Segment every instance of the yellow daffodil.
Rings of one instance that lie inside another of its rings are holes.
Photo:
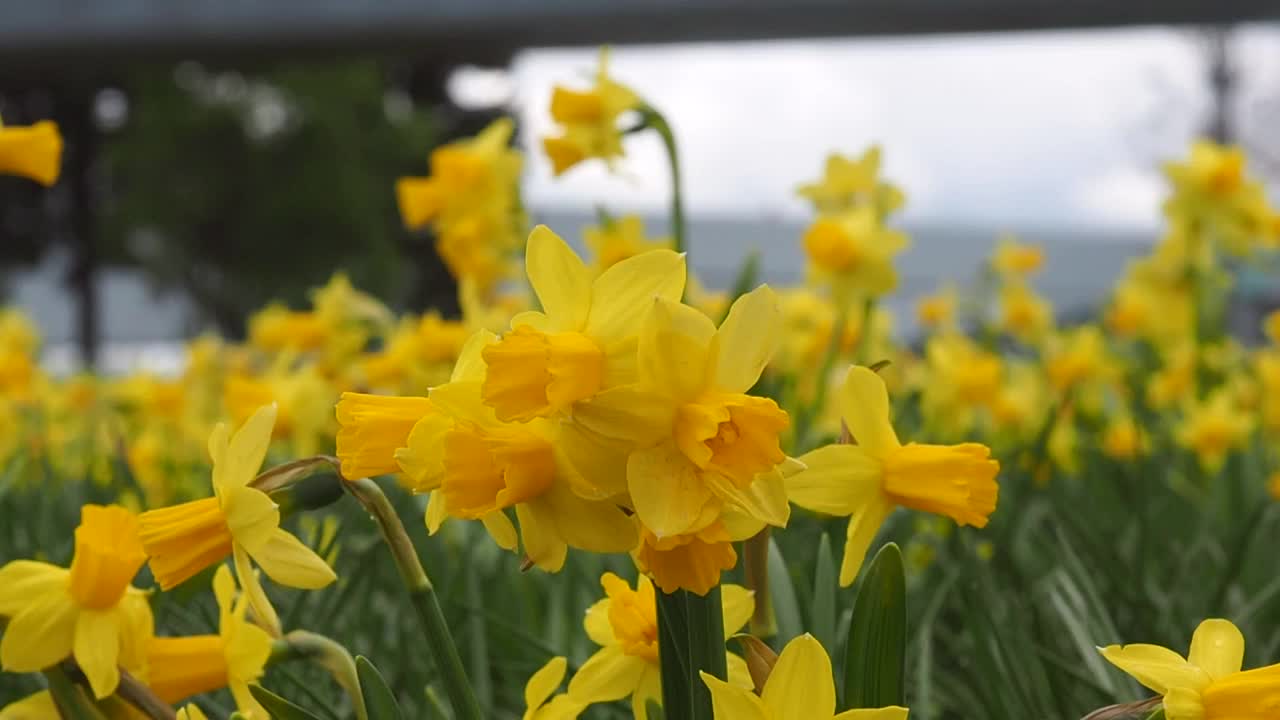
[[[637,359],[639,384],[605,391],[574,409],[574,421],[601,437],[623,441],[636,449],[628,456],[624,485],[604,488],[606,492],[628,493],[640,522],[660,540],[697,532],[713,524],[725,509],[737,510],[769,524],[784,526],[789,515],[782,479],[775,469],[786,459],[778,437],[789,424],[789,417],[773,400],[747,395],[773,354],[779,340],[781,319],[775,294],[765,285],[738,298],[719,330],[701,311],[658,297],[641,325]]]
[[[425,394],[430,387],[445,382],[462,347],[471,332],[463,322],[443,319],[438,312],[429,312],[418,318],[406,318],[387,340],[385,346],[379,351],[366,355],[361,362],[364,379],[368,387],[380,391]]]
[[[635,528],[625,513],[587,480],[565,453],[563,424],[540,417],[523,423],[505,423],[482,400],[482,379],[488,375],[483,351],[497,340],[492,334],[480,331],[464,350],[450,383],[431,389],[430,401],[440,413],[426,416],[411,431],[406,447],[396,453],[397,460],[416,491],[432,491],[427,512],[427,528],[434,533],[446,516],[481,520],[496,542],[507,550],[516,548],[516,532],[503,510],[514,508],[527,557],[546,571],[558,571],[563,565],[568,545],[594,552],[624,552],[636,546]]]
[[[1215,472],[1221,468],[1230,451],[1243,448],[1254,428],[1254,419],[1237,408],[1229,394],[1220,391],[1213,393],[1203,401],[1190,406],[1176,432],[1177,443],[1196,453],[1202,468],[1209,472]]]
[[[562,683],[567,670],[567,659],[563,657],[554,657],[530,677],[526,684],[524,695],[526,704],[526,712],[522,715],[523,720],[574,720],[584,711],[587,705],[566,694],[553,695]]]
[[[61,716],[51,693],[47,689],[8,704],[0,708],[0,720],[61,720]]]
[[[553,90],[550,107],[551,116],[561,127],[561,134],[543,139],[543,148],[551,162],[554,174],[559,175],[588,158],[601,158],[610,166],[624,154],[619,118],[625,113],[636,110],[641,106],[641,101],[634,91],[612,79],[608,72],[609,48],[601,48],[594,86],[591,90],[580,92],[557,86]]]
[[[1002,275],[1014,277],[1024,277],[1034,273],[1041,269],[1044,261],[1043,250],[1038,246],[1020,242],[1012,236],[1003,236],[999,240],[991,260],[992,267]]]
[[[277,409],[276,421],[273,427],[273,437],[286,441],[293,456],[304,457],[318,454],[325,446],[333,430],[333,406],[338,394],[333,385],[321,372],[317,365],[309,364],[295,368],[286,356],[267,372],[256,376],[235,373],[226,379],[223,389],[224,406],[231,420],[237,423],[243,423],[264,405],[274,404]]]
[[[917,301],[916,310],[917,320],[922,327],[932,330],[943,329],[948,329],[954,326],[956,316],[957,296],[954,288],[948,287],[940,290],[934,294],[924,296]]]
[[[1011,282],[1004,285],[1000,292],[998,326],[1002,331],[1026,344],[1032,345],[1038,342],[1053,326],[1053,311],[1050,303],[1021,282]]]
[[[656,584],[666,593],[673,593],[682,588],[703,596],[720,582],[722,572],[732,569],[737,563],[737,555],[733,543],[753,536],[763,528],[765,524],[746,516],[726,511],[721,518],[695,531],[661,537],[644,527],[640,526],[640,544],[633,552],[633,557],[639,570],[651,576]]]
[[[248,685],[261,677],[272,649],[272,638],[265,630],[246,621],[249,596],[242,593],[237,599],[235,584],[229,568],[223,564],[215,574],[213,586],[220,613],[219,633],[215,635],[153,638],[148,648],[149,686],[161,700],[171,704],[193,696],[226,687],[230,689],[239,711],[251,720],[269,720],[269,716],[249,692]]]
[[[633,589],[625,580],[611,573],[605,573],[600,580],[607,597],[597,602],[588,610],[584,624],[588,636],[600,647],[576,672],[569,685],[568,694],[575,699],[590,704],[615,701],[630,697],[635,719],[647,720],[647,703],[651,700],[661,703],[661,680],[658,659],[658,627],[656,597],[652,583],[642,575]],[[754,610],[753,593],[738,585],[723,585],[722,594],[725,638],[730,637],[747,624]],[[752,681],[744,660],[735,655],[727,654],[730,681],[750,689]]]
[[[1102,449],[1105,454],[1114,459],[1123,461],[1135,459],[1144,453],[1147,443],[1146,435],[1131,418],[1124,416],[1110,422],[1103,433],[1102,444]]]
[[[0,126],[0,174],[22,176],[51,187],[56,181],[60,172],[63,141],[57,125],[50,121],[41,121],[29,126]]]
[[[1103,657],[1163,697],[1163,708],[1167,720],[1261,720],[1277,716],[1280,711],[1280,664],[1242,672],[1245,641],[1238,628],[1227,620],[1209,619],[1200,624],[1193,635],[1189,654],[1186,658],[1164,647],[1146,644],[1114,645],[1099,649]]]
[[[842,417],[857,444],[825,446],[798,458],[806,468],[787,478],[787,492],[793,503],[816,512],[850,517],[840,579],[843,586],[853,583],[867,550],[884,520],[897,505],[951,517],[957,524],[984,527],[997,502],[998,488],[995,478],[1000,466],[986,446],[974,443],[952,445],[900,444],[890,420],[888,396],[883,380],[867,367],[852,367],[836,399]]]
[[[446,144],[432,151],[430,159],[431,175],[427,177],[404,177],[396,182],[396,193],[402,218],[407,229],[416,229],[442,219],[447,224],[465,216],[489,214],[494,208],[501,213],[509,210],[522,166],[522,158],[518,151],[509,147],[515,123],[509,118],[502,118],[495,121],[474,137]]]
[[[723,681],[705,672],[699,674],[711,692],[715,720],[905,720],[908,716],[908,709],[896,706],[873,709],[852,709],[836,714],[836,695],[830,659],[821,644],[808,633],[790,641],[779,656],[759,696],[750,690]]]
[[[413,428],[423,417],[436,411],[428,398],[384,396],[350,392],[344,392],[336,406],[336,415],[340,426],[336,439],[336,452],[341,461],[341,469],[344,477],[351,480],[395,473],[401,470],[394,454],[396,450],[407,447],[409,436]]]
[[[1085,325],[1063,333],[1050,339],[1045,348],[1044,357],[1046,375],[1052,388],[1062,395],[1075,388],[1106,373],[1110,369],[1106,354],[1106,343],[1099,329],[1092,325]]]
[[[623,217],[611,218],[597,226],[587,227],[583,232],[584,240],[593,257],[595,272],[601,273],[619,262],[651,250],[669,249],[672,241],[668,238],[649,239],[645,233],[643,218],[637,215],[628,215]]]
[[[545,226],[538,226],[530,236],[526,260],[529,279],[544,309],[518,314],[499,342],[484,348],[483,357],[489,369],[482,386],[482,397],[501,421],[526,421],[572,411],[577,404],[611,388],[636,382],[636,350],[641,318],[655,300],[677,302],[684,290],[685,266],[684,257],[669,250],[654,250],[620,261],[596,278],[569,246]]]
[[[176,720],[207,720],[207,718],[197,705],[193,704],[189,704],[183,708],[178,710],[176,714]]]
[[[324,588],[337,578],[331,568],[307,546],[280,527],[280,510],[268,495],[250,486],[266,456],[276,416],[275,405],[260,407],[233,435],[225,423],[218,424],[209,438],[208,448],[212,461],[213,497],[143,513],[139,519],[141,539],[157,582],[166,591],[231,555],[255,616],[272,627],[280,625],[251,564],[256,562],[271,579],[286,586],[308,589]]]
[[[802,242],[808,261],[809,275],[812,281],[822,284],[830,284],[839,298],[848,298],[854,293],[875,297],[891,292],[897,285],[897,275],[893,265],[894,257],[910,246],[909,239],[904,233],[885,227],[872,207],[862,206],[842,213],[821,216],[806,230]]]
[[[810,201],[818,213],[842,212],[861,206],[871,206],[881,218],[899,208],[905,199],[901,191],[895,186],[880,179],[881,159],[881,147],[873,144],[858,159],[850,159],[834,152],[827,156],[823,177],[818,181],[801,185],[796,191],[798,195]]]
[[[0,569],[0,615],[9,619],[0,644],[0,666],[8,672],[38,672],[72,656],[85,674],[97,699],[112,695],[119,682],[119,666],[145,667],[144,652],[153,631],[153,619],[146,594],[129,584],[147,559],[138,538],[138,518],[120,506],[85,505],[81,511],[81,523],[75,532],[75,551],[70,570],[39,562],[16,559]]]

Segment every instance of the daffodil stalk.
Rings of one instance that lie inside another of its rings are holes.
[[[777,634],[777,624],[772,603],[769,581],[768,564],[768,557],[771,534],[771,529],[767,525],[763,530],[743,543],[743,557],[746,587],[754,592],[755,604],[750,622],[751,634],[759,638],[770,638]]]
[[[671,230],[673,241],[673,250],[678,253],[687,252],[687,241],[680,168],[676,141],[670,125],[662,114],[651,106],[646,104],[640,107],[641,123],[637,129],[651,128],[661,137],[668,161],[671,175]]]
[[[656,596],[658,615],[659,660],[661,664],[663,707],[666,720],[713,720],[711,693],[701,679],[701,674],[706,673],[723,680],[727,678],[727,665],[724,641],[724,626],[720,587],[716,585],[704,596],[684,590],[668,593],[660,591]]]
[[[64,720],[106,720],[104,715],[81,689],[71,679],[66,671],[60,666],[54,666],[43,672],[59,715]]]
[[[419,560],[409,536],[390,502],[376,482],[366,478],[346,481],[345,488],[370,514],[377,524],[391,552],[401,579],[409,593],[411,601],[417,614],[455,714],[459,720],[482,720],[482,714],[434,590],[433,586]]]
[[[357,720],[367,720],[368,715],[355,663],[350,653],[344,646],[325,636],[301,630],[295,630],[287,634],[273,646],[269,663],[274,663],[300,659],[311,660],[326,670],[351,698]]]

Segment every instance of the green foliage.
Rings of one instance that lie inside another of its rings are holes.
[[[365,656],[358,656],[355,661],[363,695],[370,720],[400,720],[402,716],[399,706],[392,692],[375,666]]]
[[[276,694],[258,685],[250,685],[250,691],[253,696],[268,712],[270,716],[276,720],[319,720],[319,718]]]
[[[855,600],[846,648],[843,702],[842,708],[874,708],[904,704],[905,700],[907,619],[905,571],[901,553],[897,545],[890,543],[880,549],[865,572]]]

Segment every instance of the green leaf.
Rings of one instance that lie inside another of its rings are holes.
[[[650,698],[646,703],[647,716],[649,720],[665,720],[665,715],[661,704]]]
[[[64,720],[105,720],[105,716],[82,689],[71,681],[61,666],[55,666],[44,671],[45,676],[59,716]]]
[[[251,694],[263,707],[274,720],[320,720],[317,716],[285,699],[258,685],[250,684],[249,689]]]
[[[1165,713],[1163,708],[1159,708],[1147,716],[1146,720],[1165,720]]]
[[[843,709],[858,708],[876,708],[894,705],[905,705],[906,610],[905,591],[905,572],[901,551],[895,543],[888,543],[879,550],[866,571],[855,600],[846,651]]]
[[[796,593],[788,567],[775,540],[771,538],[769,544],[768,560],[769,590],[773,605],[777,628],[776,647],[780,647],[793,638],[803,633],[803,626]]]
[[[691,720],[693,716],[689,679],[688,634],[688,619],[683,590],[670,594],[660,591],[656,594],[659,640],[659,658],[664,712],[672,720]]]
[[[837,617],[836,603],[838,591],[834,560],[829,537],[825,532],[821,537],[818,547],[814,577],[813,595],[810,610],[810,632],[820,642],[830,655],[834,655]]]
[[[357,671],[370,720],[401,720],[402,716],[399,706],[394,695],[374,665],[365,656],[357,656],[356,661]]]

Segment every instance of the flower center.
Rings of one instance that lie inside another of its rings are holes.
[[[701,469],[718,471],[742,487],[749,485],[759,473],[770,470],[786,458],[779,444],[779,433],[789,425],[788,415],[772,400],[740,394],[734,394],[703,399],[681,406],[677,412],[674,431],[677,445],[686,457]]]
[[[995,476],[999,468],[998,462],[989,458],[990,450],[985,446],[973,443],[947,446],[910,443],[897,449],[884,460],[883,491],[897,503],[914,509],[948,516],[961,525],[985,526],[989,515],[995,509],[998,492]]]
[[[444,441],[444,472],[442,488],[450,514],[465,518],[479,518],[491,512],[533,499],[545,493],[552,485],[557,470],[552,446],[543,438],[523,428],[486,429],[470,423],[460,422],[446,434]]]
[[[228,666],[223,638],[218,635],[200,635],[184,637],[157,637],[152,639],[148,649],[148,686],[166,703],[173,704],[189,697],[226,687],[228,683]]]
[[[641,528],[641,545],[635,552],[635,561],[641,570],[650,574],[664,592],[671,593],[678,589],[686,589],[703,596],[720,581],[722,571],[732,568],[737,562],[737,556],[729,535],[723,524],[718,520],[696,533],[658,538],[646,528]]]
[[[604,371],[603,353],[593,340],[578,332],[544,333],[526,325],[519,325],[497,343],[486,347],[482,353],[488,369],[481,391],[484,402],[494,408],[498,417],[505,422],[523,422],[538,417],[544,417],[566,409],[576,402],[590,397],[600,390]]]
[[[146,559],[146,555],[138,538],[138,522],[131,512],[121,507],[88,505],[82,509],[81,525],[75,530],[75,552],[70,571],[70,594],[80,607],[99,610],[115,607]]]
[[[810,260],[821,269],[834,272],[849,271],[861,261],[863,254],[858,244],[836,220],[822,219],[814,223],[805,234],[803,243]]]
[[[607,594],[610,599],[608,617],[614,633],[625,654],[646,659],[656,663],[658,659],[658,631],[656,609],[656,600],[652,585],[641,581],[637,590],[633,590],[622,580],[616,576],[609,575],[602,579]]]

